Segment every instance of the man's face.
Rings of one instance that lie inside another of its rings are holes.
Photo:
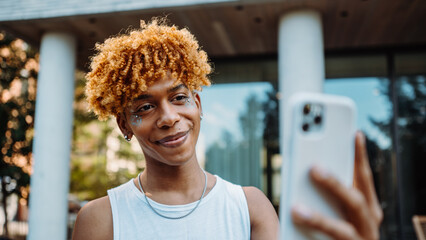
[[[136,99],[132,103],[131,107],[126,108],[125,112],[118,117],[117,121],[123,134],[135,137],[143,150],[145,157],[148,161],[175,166],[181,165],[196,157],[195,152],[195,147],[200,129],[200,123],[201,105],[199,95],[190,91],[185,85],[178,83],[177,86],[169,74],[162,79],[156,82],[152,85]]]

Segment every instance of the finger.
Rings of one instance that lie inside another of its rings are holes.
[[[365,138],[361,132],[357,132],[355,142],[355,157],[354,180],[354,186],[362,191],[366,197],[368,202],[372,202],[375,198],[371,196],[375,196],[374,185],[372,184],[373,180],[371,170],[369,166],[368,157],[365,144]]]
[[[312,179],[317,186],[324,191],[333,197],[342,208],[347,218],[362,235],[374,232],[377,228],[377,224],[371,217],[370,208],[366,201],[366,200],[362,193],[356,189],[352,188],[348,188],[341,183],[334,177],[330,174],[326,173],[322,168],[316,166],[311,169],[310,174]]]
[[[344,185],[337,179],[321,167],[315,165],[310,171],[310,176],[313,181],[318,187],[332,196],[346,208],[351,211],[356,211],[360,210],[361,206],[367,205],[365,199],[361,193],[352,188],[349,188]]]
[[[344,240],[355,239],[361,239],[356,230],[353,226],[343,221],[335,220],[337,219],[328,218],[316,212],[311,210],[303,205],[297,205],[292,208],[292,216],[293,222],[300,226],[306,227],[314,230],[319,231],[329,236],[334,239],[340,239]]]
[[[357,132],[356,136],[355,147],[355,159],[354,182],[354,186],[362,192],[365,197],[367,202],[371,209],[373,214],[377,221],[381,222],[383,215],[378,199],[376,194],[372,172],[369,164],[365,141],[365,136],[361,132]]]

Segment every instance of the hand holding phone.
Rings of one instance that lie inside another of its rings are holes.
[[[355,124],[356,115],[355,104],[349,98],[324,94],[306,93],[298,93],[291,97],[286,106],[286,119],[289,121],[285,129],[283,152],[281,205],[280,209],[281,233],[281,239],[329,239],[325,236],[316,232],[296,226],[291,220],[291,207],[297,204],[304,205],[316,210],[322,214],[334,218],[341,218],[341,213],[333,200],[314,186],[309,177],[309,169],[314,165],[319,165],[334,176],[342,183],[349,187],[353,179],[354,142],[356,129]]]

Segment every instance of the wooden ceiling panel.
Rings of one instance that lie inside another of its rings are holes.
[[[408,29],[413,29],[410,31],[404,31],[401,33],[401,41],[405,44],[413,43],[420,44],[425,43],[426,35],[426,5],[424,0],[417,0],[412,6],[407,14],[409,17],[406,16],[404,20],[405,24],[402,27],[403,30]],[[412,26],[420,26],[414,29]],[[399,21],[396,18],[395,21]]]
[[[218,36],[215,32],[212,22],[211,10],[210,9],[206,11],[189,11],[184,13],[188,16],[188,20],[190,23],[188,26],[189,30],[193,32],[203,49],[212,55],[219,55],[223,52],[225,47],[222,44]],[[214,15],[212,19],[215,19]]]
[[[256,0],[217,4],[209,4],[175,8],[135,10],[130,12],[111,13],[107,14],[12,22],[0,22],[0,29],[4,29],[12,32],[37,46],[39,45],[43,33],[49,31],[70,31],[78,38],[78,52],[79,66],[85,66],[96,42],[103,42],[105,38],[120,32],[124,33],[129,26],[139,27],[140,19],[150,20],[152,16],[163,16],[167,15],[171,22],[181,27],[187,26],[194,34],[203,48],[212,57],[225,57],[270,54],[275,54],[277,50],[278,25],[280,17],[284,14],[295,9],[306,8],[312,8],[321,11],[323,22],[325,48],[329,50],[338,49],[345,49],[418,45],[426,46],[426,1],[422,0],[278,0]]]
[[[248,7],[246,11],[248,20],[249,24],[249,33],[253,39],[256,45],[256,49],[255,53],[269,53],[276,49],[276,39],[273,38],[270,31],[273,27],[273,23],[268,16],[272,14],[271,9],[265,8]]]

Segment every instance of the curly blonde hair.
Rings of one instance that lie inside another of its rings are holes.
[[[116,116],[132,103],[130,102],[137,97],[157,80],[163,78],[168,72],[178,82],[182,82],[191,90],[202,90],[202,86],[209,86],[211,83],[207,75],[212,71],[206,52],[202,50],[194,36],[185,28],[179,29],[175,26],[168,26],[165,19],[154,18],[150,23],[141,22],[141,28],[126,34],[106,39],[102,44],[97,43],[95,47],[98,52],[92,58],[90,67],[91,71],[86,74],[87,81],[86,92],[89,108],[94,111],[100,120],[105,120],[110,116]]]

